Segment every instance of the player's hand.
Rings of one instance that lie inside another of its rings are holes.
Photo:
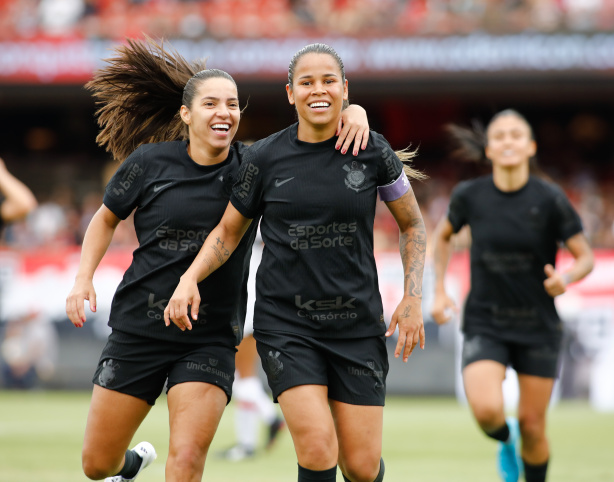
[[[439,325],[444,324],[451,320],[454,314],[458,314],[458,309],[453,299],[449,297],[446,293],[440,293],[435,295],[431,310],[431,315],[436,323]]]
[[[403,362],[407,362],[409,357],[415,348],[419,343],[420,348],[424,350],[425,342],[425,336],[424,325],[421,306],[421,297],[405,296],[394,312],[390,325],[385,336],[390,337],[396,330],[397,325],[399,329],[399,336],[395,351],[395,358],[397,358],[402,354]]]
[[[547,277],[543,282],[546,292],[553,298],[566,292],[567,283],[563,275],[556,271],[552,265],[548,264],[544,267],[544,271]]]
[[[82,279],[80,278],[76,280],[74,285],[66,300],[66,314],[75,327],[82,327],[86,320],[84,304],[85,300],[89,301],[90,310],[96,313],[96,293],[91,279]]]
[[[189,310],[193,321],[197,321],[201,299],[196,281],[182,277],[179,284],[164,311],[164,320],[166,326],[170,326],[171,321],[179,328],[183,331],[192,329],[192,323],[188,314]]]
[[[341,153],[344,154],[350,149],[352,142],[354,142],[353,155],[357,156],[360,149],[366,149],[369,137],[369,125],[365,109],[357,105],[353,104],[343,110],[337,129],[336,134],[338,138],[336,145],[337,150],[341,149]]]

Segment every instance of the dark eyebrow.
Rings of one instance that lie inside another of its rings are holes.
[[[301,80],[314,77],[314,75],[310,74],[300,76],[298,80]],[[323,74],[323,77],[338,77],[338,75],[334,73],[326,73],[328,74]]]
[[[210,100],[219,101],[220,99],[220,98],[213,96],[206,96],[202,98],[201,97],[201,102],[206,100]],[[229,98],[228,101],[238,101],[238,98]]]

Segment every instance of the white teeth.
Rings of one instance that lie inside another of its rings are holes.
[[[508,156],[515,154],[513,150],[505,150],[504,152],[503,150],[503,155]]]
[[[230,125],[228,124],[214,124],[213,126],[212,124],[212,129],[219,129],[227,131],[230,129]]]
[[[330,103],[324,102],[317,102],[310,104],[311,109],[312,108],[327,107],[331,106],[330,105]]]

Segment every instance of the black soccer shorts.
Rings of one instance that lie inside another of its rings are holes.
[[[519,374],[531,375],[548,378],[557,378],[559,370],[559,357],[561,346],[561,340],[553,340],[536,344],[525,344],[500,340],[491,336],[480,334],[465,335],[462,353],[462,369],[471,363],[482,360],[491,360],[496,361],[506,366],[511,366]]]
[[[184,382],[203,382],[220,387],[226,394],[230,402],[234,378],[236,349],[234,345],[227,345],[220,343],[198,344],[171,343],[160,340],[150,339],[114,330],[110,335],[101,355],[93,380],[99,386],[137,397],[153,406],[167,383],[167,391],[175,385]]]
[[[263,332],[256,330],[254,334],[257,341],[257,347],[275,402],[282,392],[296,386],[314,384],[328,386],[328,398],[341,402],[355,405],[376,406],[385,406],[386,380],[389,367],[385,336],[351,339],[325,339],[280,332]]]

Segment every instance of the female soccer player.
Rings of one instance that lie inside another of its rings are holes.
[[[181,274],[187,269],[207,236],[222,217],[246,147],[241,144],[230,145],[238,127],[241,115],[236,84],[228,73],[214,69],[204,70],[204,62],[191,64],[150,40],[146,42],[130,41],[88,85],[102,106],[99,113],[102,130],[97,140],[123,162],[107,186],[103,204],[90,223],[84,239],[80,264],[74,286],[67,299],[66,310],[71,322],[80,328],[86,320],[83,300],[89,300],[91,310],[96,311],[96,295],[92,281],[94,272],[108,247],[118,223],[132,212],[139,245],[114,297],[109,324],[113,328],[94,375],[94,388],[86,429],[82,458],[84,471],[90,479],[131,480],[157,457],[154,448],[145,441],[131,450],[127,450],[136,431],[167,382],[170,435],[170,446],[166,469],[166,481],[201,481],[207,452],[231,392],[235,363],[235,346],[240,340],[244,318],[249,257],[255,231],[250,229],[236,250],[236,256],[213,276],[199,286],[203,294],[199,320],[191,334],[162,326],[163,310]],[[366,124],[345,126],[362,139]]]
[[[262,215],[260,228],[264,242],[263,260],[258,270],[254,328],[259,352],[275,400],[279,402],[292,437],[298,459],[298,481],[335,481],[338,463],[346,480],[365,482],[383,481],[384,467],[381,455],[383,410],[388,363],[385,339],[399,327],[400,334],[394,355],[406,361],[417,343],[424,348],[424,331],[421,310],[421,288],[426,239],[422,217],[401,161],[382,136],[372,131],[367,150],[349,162],[333,150],[336,125],[349,92],[342,61],[332,47],[314,43],[296,53],[290,63],[287,90],[289,102],[296,107],[299,122],[255,144],[246,155],[228,207],[219,225],[214,229],[180,283],[165,310],[165,322],[189,330],[198,326],[201,299],[196,285],[229,260],[254,218]],[[373,225],[377,191],[399,223],[401,255],[405,272],[404,295],[386,330],[373,251]],[[409,173],[418,178],[420,174],[412,169]]]
[[[485,138],[462,128],[454,127],[461,153],[470,159],[477,153],[492,161],[492,174],[459,184],[452,193],[447,216],[441,220],[436,230],[434,254],[435,262],[436,290],[432,313],[438,323],[448,322],[455,304],[445,292],[444,277],[449,258],[451,237],[465,225],[471,227],[471,291],[465,304],[463,330],[465,335],[462,360],[464,385],[469,404],[479,425],[488,436],[500,442],[498,468],[501,477],[505,482],[517,481],[524,469],[527,482],[545,481],[550,449],[545,433],[546,413],[557,370],[562,334],[561,322],[555,309],[554,298],[565,292],[568,285],[585,277],[592,269],[593,257],[578,216],[560,188],[530,173],[531,160],[537,151],[531,127],[523,116],[514,110],[504,110],[493,117],[487,128]],[[502,385],[508,364],[517,371],[520,391],[518,419],[505,418]],[[554,268],[558,242],[564,242],[575,259],[573,265],[563,273]],[[520,453],[519,438],[523,439]]]

